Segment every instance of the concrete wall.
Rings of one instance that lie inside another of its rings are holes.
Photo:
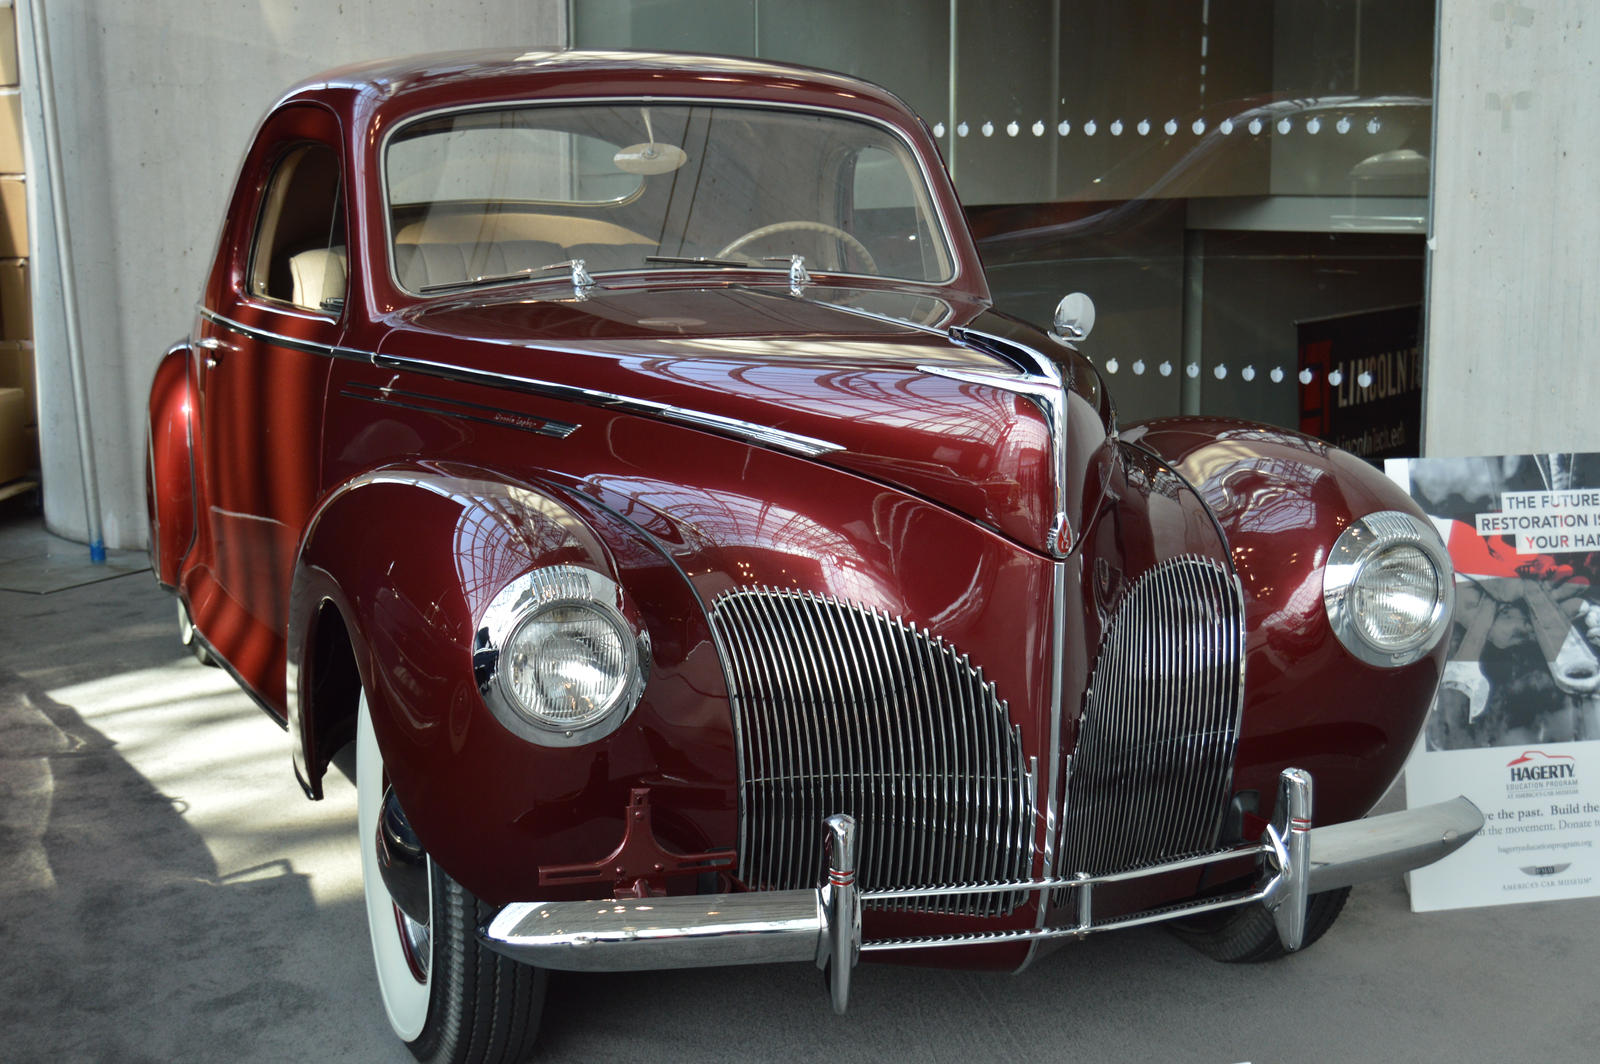
[[[271,0],[50,0],[47,10],[82,335],[90,388],[90,418],[107,546],[132,548],[146,542],[143,478],[144,402],[155,363],[168,345],[187,334],[240,155],[259,118],[284,87],[322,69],[361,59],[453,48],[562,44],[566,38],[566,0],[456,0],[448,4],[401,0],[344,0],[340,4]],[[26,120],[31,161],[30,199],[35,326],[38,353],[46,523],[59,533],[83,540],[87,529],[52,226],[31,26],[40,4],[18,0]]]
[[[1424,430],[1425,454],[1442,456],[1600,449],[1600,268],[1600,80],[1600,14],[1590,0],[1441,0]]]

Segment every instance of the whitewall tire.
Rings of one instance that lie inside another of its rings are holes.
[[[379,871],[375,842],[384,789],[383,767],[364,694],[360,703],[357,731],[358,834],[368,928],[383,1005],[392,1028],[401,1039],[410,1043],[420,1036],[426,1024],[431,990],[431,948],[422,960],[423,975],[419,979],[402,934],[403,922],[410,922],[392,901]],[[430,912],[432,904],[430,881]]]
[[[422,925],[403,914],[390,896],[379,866],[375,841],[387,782],[365,694],[359,704],[356,743],[359,844],[367,922],[381,997],[391,1027],[420,1061],[443,1064],[485,1064],[525,1060],[533,1047],[542,1010],[546,973],[495,954],[478,943],[475,929],[494,915],[494,910],[476,899],[428,859],[428,921]]]

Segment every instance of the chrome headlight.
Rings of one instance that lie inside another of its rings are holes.
[[[613,733],[640,700],[651,657],[647,632],[624,615],[621,591],[614,581],[594,570],[561,564],[539,569],[517,578],[494,597],[477,629],[474,648],[474,671],[481,695],[500,723],[523,738],[547,746],[576,746]]]
[[[1348,526],[1335,543],[1325,568],[1323,597],[1330,624],[1343,645],[1360,659],[1372,665],[1398,667],[1418,660],[1435,646],[1450,623],[1454,594],[1453,570],[1444,544],[1430,523],[1401,511],[1381,511],[1365,516]]]

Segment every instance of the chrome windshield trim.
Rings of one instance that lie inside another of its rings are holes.
[[[951,235],[955,230],[934,190],[933,174],[926,160],[903,128],[883,119],[842,108],[767,100],[730,99],[708,96],[632,95],[554,97],[461,104],[421,111],[398,119],[386,130],[378,147],[380,202],[377,207],[383,214],[385,240],[384,253],[388,279],[396,291],[413,297],[423,295],[401,285],[394,266],[394,236],[388,196],[387,155],[394,135],[417,123],[457,113],[577,105],[638,103],[716,106],[828,114],[882,128],[903,145],[917,165],[930,214],[937,220],[945,254],[949,259],[950,276],[936,280],[893,279],[940,286],[956,286],[964,276],[963,264]],[[878,277],[878,275],[839,273],[825,274],[831,277]],[[600,271],[607,274],[649,271]]]
[[[721,415],[554,382],[484,371],[428,360],[382,354],[306,341],[250,327],[200,306],[199,315],[224,328],[259,341],[296,350],[477,385],[508,389],[695,427],[712,433],[813,459],[845,449],[841,444]]]

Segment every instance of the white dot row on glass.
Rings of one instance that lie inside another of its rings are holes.
[[[1103,362],[1102,367],[1108,375],[1116,375],[1122,367],[1119,359],[1112,357]],[[1243,367],[1239,372],[1239,377],[1247,382],[1255,380],[1258,375],[1256,367],[1251,364]],[[1282,383],[1286,378],[1286,371],[1281,367],[1273,367],[1266,376],[1273,383]],[[1211,374],[1218,380],[1225,380],[1231,372],[1227,364],[1219,364],[1211,368]],[[1143,359],[1136,359],[1128,367],[1135,376],[1144,375],[1149,367]],[[1301,384],[1310,385],[1316,378],[1316,372],[1308,368],[1298,372],[1297,379]],[[1374,381],[1370,372],[1362,371],[1355,379],[1356,385],[1363,389],[1370,387]],[[1344,374],[1339,370],[1333,370],[1326,375],[1327,382],[1336,388],[1344,382]],[[1174,371],[1173,362],[1163,361],[1155,367],[1155,372],[1164,377],[1171,376]],[[1200,377],[1201,369],[1199,364],[1191,362],[1182,367],[1185,375],[1191,379]]]
[[[1324,119],[1318,115],[1298,121],[1286,116],[1271,124],[1259,116],[1250,118],[1243,127],[1251,136],[1258,136],[1270,128],[1282,135],[1288,135],[1298,129],[1310,135],[1318,135],[1325,127]],[[1016,120],[1009,121],[1003,128],[986,119],[976,130],[986,139],[1002,131],[1007,137],[1017,138],[1025,128]],[[1350,133],[1355,126],[1350,117],[1341,115],[1332,125],[1336,133],[1342,135]],[[1102,127],[1096,119],[1090,118],[1077,127],[1081,135],[1094,137]],[[1169,118],[1160,127],[1167,136],[1176,136],[1182,124],[1177,118]],[[1238,127],[1232,118],[1218,122],[1214,130],[1222,135],[1231,135]],[[1121,137],[1127,128],[1121,118],[1113,120],[1105,127],[1111,136]],[[1133,128],[1140,137],[1148,136],[1155,127],[1147,117],[1138,121]],[[1209,127],[1204,119],[1198,118],[1187,124],[1193,135],[1204,135]],[[1364,127],[1367,133],[1375,135],[1382,130],[1382,121],[1375,116],[1367,120]],[[1044,137],[1048,127],[1043,120],[1036,120],[1028,128],[1034,137]],[[1069,136],[1075,128],[1069,120],[1061,120],[1055,127],[1059,137]],[[965,138],[974,131],[968,122],[962,121],[955,126],[956,136]],[[943,138],[947,132],[946,124],[940,121],[932,128],[936,137]]]

